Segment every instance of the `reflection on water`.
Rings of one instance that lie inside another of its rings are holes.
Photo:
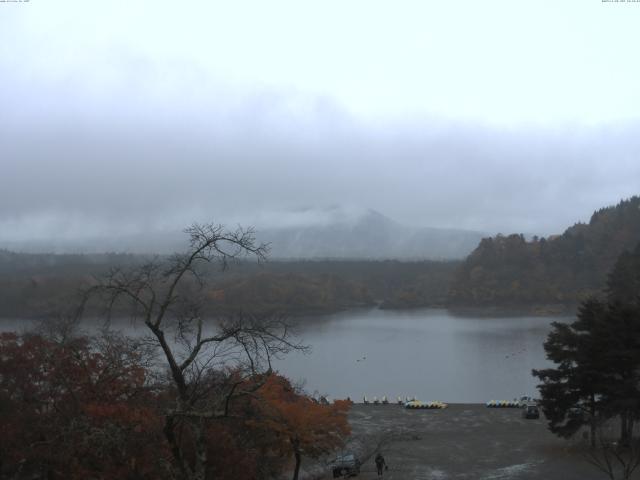
[[[448,402],[482,402],[492,399],[508,399],[523,395],[536,396],[535,381],[530,370],[548,365],[542,345],[553,321],[566,321],[567,317],[505,317],[497,318],[453,316],[445,310],[428,309],[415,311],[385,311],[381,310],[349,311],[302,324],[299,332],[304,342],[312,346],[310,355],[293,354],[278,362],[277,369],[295,380],[306,379],[306,387],[337,398],[350,397],[359,401],[364,394],[369,397],[386,395],[390,400],[399,396],[416,396],[423,400],[440,400]]]
[[[298,332],[303,342],[311,347],[310,354],[294,353],[276,362],[276,369],[294,380],[306,380],[306,390],[327,394],[334,398],[350,397],[359,401],[363,395],[369,397],[385,395],[392,400],[399,396],[415,396],[422,400],[441,400],[447,402],[483,402],[493,399],[509,399],[523,395],[537,396],[536,381],[531,375],[531,369],[548,366],[542,345],[553,321],[567,321],[567,317],[457,317],[441,309],[394,311],[373,309],[348,311],[343,313],[299,321]],[[111,326],[135,337],[147,334],[143,326],[121,320],[113,322]],[[30,321],[1,319],[0,331],[22,331],[30,326]],[[102,324],[85,325],[85,330],[94,331]]]

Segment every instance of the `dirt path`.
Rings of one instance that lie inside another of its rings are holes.
[[[378,479],[373,459],[377,447],[381,450],[390,468],[383,476],[384,480],[433,480],[462,479],[485,480],[518,479],[598,480],[607,478],[586,462],[581,451],[581,439],[568,442],[557,438],[548,431],[544,420],[524,420],[519,409],[488,409],[484,405],[470,404],[456,404],[444,410],[408,410],[396,405],[375,406],[354,405],[350,417],[353,430],[352,440],[347,448],[355,452],[364,461],[359,479],[366,480]]]

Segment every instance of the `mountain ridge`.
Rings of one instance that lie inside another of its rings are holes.
[[[400,223],[372,209],[367,209],[364,213],[346,222],[335,221],[327,224],[262,229],[258,231],[259,238],[272,244],[272,258],[286,259],[319,258],[343,259],[463,259],[486,234],[479,232],[466,230],[408,226]]]
[[[342,259],[375,260],[391,259],[406,260],[437,260],[464,259],[486,234],[477,231],[404,225],[374,210],[352,207],[331,206],[323,208],[308,208],[290,212],[280,212],[258,221],[255,229],[257,241],[271,244],[270,258],[283,260],[320,259],[338,260]],[[140,254],[167,254],[187,248],[185,233],[177,230],[160,231],[152,230],[127,235],[93,236],[73,241],[49,240],[35,240],[28,242],[0,244],[0,248],[29,253],[91,254],[112,252]]]

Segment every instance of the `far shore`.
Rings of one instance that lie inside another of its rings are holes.
[[[271,314],[280,315],[299,320],[306,318],[313,319],[329,316],[351,311],[360,311],[377,310],[394,312],[429,310],[445,310],[453,316],[467,318],[491,318],[514,317],[554,317],[558,316],[565,317],[573,317],[577,310],[577,306],[560,304],[545,305],[477,306],[449,306],[440,304],[405,307],[386,307],[379,303],[368,305],[355,305],[338,308],[323,308],[297,309],[293,311],[286,311],[274,310],[246,313]],[[50,318],[55,318],[54,314],[48,315],[43,313],[38,315],[26,315],[21,317],[16,315],[0,315],[0,322],[17,325],[22,322],[35,323]],[[93,320],[102,318],[96,315],[87,315]],[[118,319],[126,318],[125,314],[113,316]],[[214,319],[216,315],[207,315]],[[219,316],[223,316],[226,314],[221,312]],[[4,330],[0,325],[0,331]]]

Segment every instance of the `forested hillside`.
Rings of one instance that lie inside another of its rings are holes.
[[[249,262],[234,262],[226,272],[221,272],[218,266],[211,266],[205,273],[210,279],[206,305],[208,313],[213,314],[241,311],[250,312],[278,312],[291,315],[332,312],[354,307],[381,305],[387,308],[408,308],[426,306],[441,306],[445,304],[449,285],[459,262],[419,261],[412,262],[352,260],[319,261],[271,261],[260,265]],[[149,256],[111,254],[97,255],[64,255],[15,253],[0,249],[0,316],[20,318],[54,315],[73,307],[79,300],[78,292],[114,268],[129,268],[148,261]]]
[[[430,306],[469,307],[573,307],[589,295],[603,292],[607,276],[620,254],[634,249],[640,242],[640,197],[633,197],[615,206],[601,209],[593,214],[588,224],[578,223],[557,236],[527,240],[520,234],[485,238],[464,262],[377,260],[323,260],[271,261],[261,265],[244,262],[235,263],[223,275],[217,267],[206,272],[211,278],[207,304],[211,313],[238,311],[277,312],[294,315],[330,312],[354,307],[379,305],[385,308],[410,308]],[[119,266],[129,267],[146,261],[151,257],[138,255],[76,255],[20,254],[0,250],[0,316],[23,317],[48,315],[77,301],[76,292],[110,269]]]
[[[608,273],[622,252],[633,250],[640,241],[640,197],[635,196],[616,205],[595,211],[588,224],[579,223],[567,229],[562,235],[545,238],[534,238],[527,242],[523,236],[516,234],[483,239],[479,245],[459,268],[452,283],[449,294],[449,304],[455,306],[575,305],[591,294],[597,294],[604,289]]]
[[[390,261],[346,261],[310,261],[270,262],[257,270],[255,266],[244,264],[229,275],[221,277],[211,295],[215,308],[224,311],[250,310],[257,311],[279,311],[291,314],[330,312],[354,307],[379,305],[385,308],[409,308],[431,306],[442,306],[446,303],[448,287],[459,262],[418,261],[414,262]]]

